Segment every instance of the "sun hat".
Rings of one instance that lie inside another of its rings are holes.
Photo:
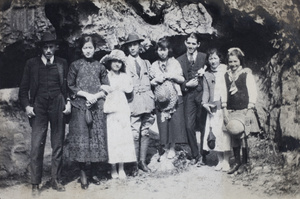
[[[141,38],[140,39],[138,35],[132,33],[128,35],[127,40],[122,44],[124,45],[134,42],[140,42],[145,40]]]
[[[154,93],[156,100],[157,105],[159,109],[163,111],[167,111],[172,109],[174,108],[176,104],[178,99],[178,95],[176,90],[172,82],[168,80],[166,80],[161,84],[157,85],[154,90]]]
[[[234,135],[238,135],[244,132],[245,131],[245,127],[243,123],[241,123],[243,122],[237,119],[231,119],[226,126],[226,128],[229,134]]]
[[[124,52],[120,50],[116,49],[114,51],[113,49],[110,53],[110,54],[104,56],[100,61],[100,63],[105,65],[108,61],[113,60],[119,60],[123,62],[125,64],[126,64],[126,60],[127,58]]]

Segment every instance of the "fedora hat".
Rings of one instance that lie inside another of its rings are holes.
[[[104,56],[100,61],[100,63],[105,65],[108,61],[113,60],[118,60],[123,62],[123,64],[126,64],[126,60],[127,58],[124,52],[120,50],[116,49],[114,51],[113,49],[110,53],[110,54]]]
[[[140,39],[138,35],[134,34],[133,35],[132,33],[128,35],[127,40],[122,44],[124,45],[134,42],[141,42],[145,40],[141,38]]]
[[[56,37],[56,34],[54,34],[50,32],[44,32],[42,36],[40,42],[39,40],[38,44],[42,45],[46,43],[58,43],[58,41]]]

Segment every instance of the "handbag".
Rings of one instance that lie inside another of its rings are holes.
[[[212,127],[210,127],[209,136],[208,134],[207,142],[208,146],[210,149],[214,149],[215,147],[216,138],[212,131]]]
[[[92,114],[90,110],[88,109],[86,109],[85,112],[85,119],[88,126],[91,126],[93,122]]]

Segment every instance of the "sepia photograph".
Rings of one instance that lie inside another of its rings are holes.
[[[215,199],[300,199],[300,10],[300,0],[69,0],[0,0],[0,199],[83,199],[191,199],[196,198]]]

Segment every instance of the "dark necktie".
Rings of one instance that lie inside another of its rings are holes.
[[[47,59],[47,61],[46,66],[50,66],[51,64],[51,63],[50,59]]]
[[[194,60],[193,56],[189,56],[188,59],[191,65],[194,65]]]
[[[136,72],[139,77],[140,75],[141,67],[135,58]]]

